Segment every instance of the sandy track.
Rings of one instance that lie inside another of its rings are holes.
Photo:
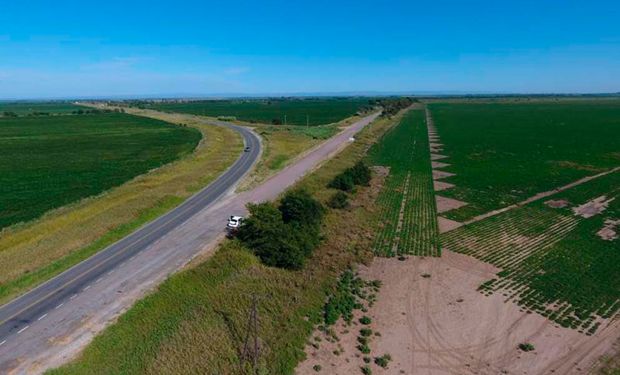
[[[373,373],[382,374],[566,374],[582,374],[592,367],[599,357],[609,350],[620,335],[620,322],[615,322],[589,337],[574,330],[558,327],[540,315],[524,313],[515,303],[507,302],[500,293],[485,297],[476,290],[480,283],[493,277],[499,269],[475,259],[445,250],[441,258],[410,257],[405,262],[392,258],[376,258],[370,267],[361,267],[360,274],[368,279],[380,279],[383,283],[377,302],[367,313],[373,318],[372,328],[382,334],[370,343],[373,357],[389,352],[393,359],[386,371],[372,364]],[[352,339],[345,334],[341,339],[347,355],[334,356],[327,350],[299,365],[299,374],[311,374],[309,365],[320,364],[330,374],[349,374],[359,370],[359,362],[354,347],[346,347],[347,343],[355,342],[356,329],[351,330]],[[532,343],[536,349],[525,354],[516,347],[523,342]]]
[[[370,268],[363,270],[362,274],[371,279],[379,278],[384,283],[373,311],[377,314],[376,329],[384,334],[374,344],[373,351],[377,353],[389,352],[394,358],[394,364],[387,373],[400,373],[401,369],[410,374],[495,374],[506,373],[515,374],[580,373],[609,349],[620,334],[619,325],[614,323],[593,336],[586,336],[574,330],[558,327],[543,317],[521,311],[518,305],[506,301],[502,295],[483,296],[475,289],[483,282],[493,277],[498,270],[492,266],[469,257],[444,250],[442,258],[411,258],[403,262],[393,259],[377,258]],[[531,342],[536,348],[535,352],[524,353],[516,348],[520,342]],[[396,319],[404,311],[406,319]],[[421,274],[430,274],[427,279]]]

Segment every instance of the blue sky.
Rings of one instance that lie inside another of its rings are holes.
[[[555,92],[620,92],[620,1],[364,1],[182,1],[168,2],[111,0],[104,2],[64,1],[7,1],[0,6],[0,98],[34,98],[95,96],[245,94],[329,92],[509,92],[532,93]]]

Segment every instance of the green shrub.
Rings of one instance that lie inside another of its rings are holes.
[[[360,335],[364,337],[368,337],[372,335],[372,330],[368,328],[362,328],[360,331]]]
[[[364,375],[372,375],[372,371],[370,367],[368,366],[364,366],[360,368],[362,369],[361,370]]]
[[[344,191],[352,191],[356,185],[362,185],[367,186],[371,179],[371,173],[370,168],[360,161],[352,167],[347,169],[340,174],[334,177],[334,178],[328,185],[328,187],[338,189]]]
[[[322,367],[323,366],[316,364],[318,365],[314,365],[313,367],[313,370],[317,372],[321,371]]]
[[[525,352],[527,352],[535,350],[535,346],[530,343],[522,343],[518,345],[519,349]]]
[[[372,177],[370,168],[362,161],[356,163],[353,167],[348,169],[345,173],[349,173],[350,174],[355,185],[359,185],[368,186]]]
[[[334,178],[328,185],[328,187],[333,188],[344,191],[352,191],[355,185],[353,179],[351,175],[345,171]]]
[[[360,318],[359,321],[361,324],[368,325],[370,324],[372,320],[368,316],[364,316]]]
[[[388,354],[384,354],[383,356],[375,358],[375,363],[379,366],[383,368],[387,368],[388,365],[391,360],[391,356]]]
[[[283,221],[286,223],[295,222],[302,225],[319,226],[325,213],[324,207],[305,190],[301,189],[291,191],[285,194],[280,204],[279,209],[282,214]]]
[[[348,207],[349,205],[348,195],[345,192],[341,191],[337,191],[330,199],[328,202],[328,206],[335,209],[343,209]]]
[[[371,351],[368,345],[366,344],[361,344],[357,346],[358,350],[364,354],[369,354]]]
[[[237,234],[238,238],[256,254],[265,265],[291,269],[301,269],[306,259],[319,244],[320,240],[320,226],[324,213],[324,207],[305,191],[298,190],[287,193],[283,198],[278,209],[273,203],[267,202],[259,204],[248,204],[250,215],[244,222]]]
[[[341,315],[346,322],[351,322],[353,315],[353,311],[356,304],[356,299],[353,291],[355,287],[355,284],[359,283],[359,278],[356,277],[353,272],[349,269],[342,274],[339,280],[334,293],[328,300],[324,308],[324,319],[326,325],[334,325]]]

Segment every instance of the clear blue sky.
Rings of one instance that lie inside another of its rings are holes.
[[[368,91],[505,92],[620,92],[620,1],[528,1],[322,1],[129,1],[3,1],[0,10],[0,98],[27,98],[126,95],[190,95],[244,93],[249,94]]]

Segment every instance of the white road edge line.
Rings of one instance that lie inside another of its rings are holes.
[[[38,318],[37,321],[39,321],[45,318],[48,314],[46,312],[45,314]]]
[[[0,341],[0,346],[4,345],[6,342],[6,340],[5,340],[1,342]]]
[[[30,325],[26,326],[21,329],[16,333],[19,334],[23,332],[30,327],[28,326]]]
[[[96,283],[98,283],[102,281],[102,277],[98,278],[95,282]]]
[[[55,309],[58,309],[64,305],[64,303],[60,303],[58,306],[57,305]]]
[[[75,294],[71,296],[70,299],[71,300],[75,299],[77,296],[77,294]]]
[[[91,285],[86,286],[84,289],[83,287],[83,291],[86,291],[91,288]]]

